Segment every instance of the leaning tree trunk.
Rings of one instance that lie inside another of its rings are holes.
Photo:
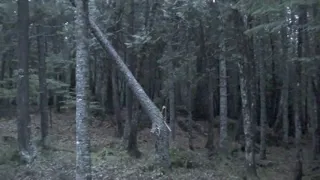
[[[29,75],[28,70],[29,62],[28,64],[29,56],[29,4],[28,0],[18,0],[18,25],[17,23],[18,29],[19,40],[18,47],[18,68],[17,91],[17,122],[18,140],[20,156],[22,161],[29,163],[33,160],[33,154],[31,142],[31,130],[30,126],[29,105]]]
[[[77,30],[75,35],[76,37],[76,154],[76,180],[92,180],[91,167],[90,145],[89,124],[89,111],[88,107],[89,97],[89,54],[88,52],[89,48],[88,43],[89,31],[88,33],[89,24],[88,20],[89,15],[88,6],[88,0],[78,0],[77,3],[76,24]]]
[[[171,165],[169,153],[169,131],[165,123],[162,115],[160,111],[150,99],[145,92],[141,86],[134,77],[119,55],[97,25],[93,20],[94,19],[89,18],[90,27],[94,35],[104,49],[112,55],[112,59],[119,71],[123,76],[127,83],[127,84],[141,105],[143,110],[145,111],[152,122],[151,133],[155,134],[156,138],[156,151],[155,158],[157,163],[161,166],[167,168]],[[72,5],[76,6],[73,0],[71,0]]]

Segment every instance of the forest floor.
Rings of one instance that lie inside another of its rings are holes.
[[[152,179],[159,180],[191,180],[195,179],[200,180],[232,180],[243,179],[244,171],[244,155],[241,151],[235,155],[223,158],[216,153],[211,160],[207,156],[207,151],[204,147],[206,142],[206,137],[200,134],[194,133],[194,151],[188,150],[188,135],[178,127],[177,130],[176,143],[171,144],[170,155],[175,165],[170,172],[165,172],[153,168],[152,163],[152,159],[154,151],[154,142],[148,128],[139,131],[138,140],[139,149],[142,153],[142,157],[138,159],[129,157],[125,151],[119,150],[120,139],[115,137],[115,129],[107,120],[102,123],[98,120],[94,120],[92,125],[91,132],[93,179],[100,180],[148,180]],[[49,139],[50,145],[48,149],[38,149],[37,157],[31,165],[20,165],[15,159],[14,153],[17,149],[16,140],[16,120],[0,120],[0,180],[73,180],[75,176],[75,128],[74,113],[70,113],[58,114],[53,114],[53,126],[50,130],[50,134]],[[258,174],[261,180],[292,180],[293,169],[295,162],[295,148],[287,150],[281,147],[269,147],[267,151],[267,160],[259,164],[264,167],[258,166]],[[310,177],[310,167],[313,163],[307,160],[310,153],[310,147],[306,145],[304,149],[305,156],[304,161],[305,175],[304,179],[318,179]],[[40,137],[39,115],[32,115],[32,125],[33,139]],[[230,143],[230,149],[234,148],[235,143]]]

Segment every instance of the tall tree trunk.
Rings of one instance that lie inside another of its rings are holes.
[[[208,101],[209,106],[208,110],[209,110],[208,131],[208,136],[207,140],[206,147],[208,150],[209,157],[213,155],[214,147],[214,104],[213,106],[214,100],[214,94],[213,75],[214,77],[213,69],[210,69],[208,81],[208,90],[209,94]]]
[[[309,121],[311,128],[310,128],[312,136],[312,157],[315,161],[316,160],[317,156],[316,148],[317,144],[316,130],[318,125],[317,122],[317,104],[316,97],[313,90],[313,80],[310,76],[308,79],[308,87],[307,94],[308,92],[307,99],[307,106]]]
[[[227,103],[227,78],[226,61],[225,56],[222,56],[220,59],[219,73],[220,97],[220,141],[219,146],[221,150],[221,152],[226,152],[226,146],[228,134],[227,124],[228,126],[227,117],[228,108]],[[224,54],[226,49],[226,42],[221,42],[223,43],[222,48],[222,54]]]
[[[76,35],[76,148],[77,152],[76,157],[76,180],[92,180],[91,167],[90,145],[89,122],[89,111],[88,107],[89,99],[89,52],[88,54],[89,47],[88,40],[89,34],[88,30],[89,26],[88,17],[89,14],[88,9],[88,0],[79,0],[75,2],[77,3],[76,13],[76,27],[77,31],[75,37]]]
[[[175,140],[176,132],[176,117],[175,110],[176,112],[175,103],[175,86],[174,73],[174,69],[172,61],[170,61],[169,64],[169,73],[170,77],[169,81],[170,85],[169,94],[169,111],[170,123],[170,127],[172,131],[171,133],[171,137],[173,141]]]
[[[137,140],[138,126],[138,122],[141,116],[141,113],[138,101],[134,98],[133,97],[132,112],[133,112],[131,121],[130,128],[129,136],[128,145],[127,149],[129,154],[130,155],[134,157],[138,158],[141,156],[141,152],[138,149]],[[141,73],[140,72],[140,63],[141,59],[140,57],[136,63],[136,67],[134,71],[135,72],[135,76],[138,80],[139,78]]]
[[[192,86],[191,82],[187,82],[187,89],[188,93],[187,100],[187,107],[188,115],[187,119],[188,133],[188,142],[189,148],[190,150],[194,150],[193,143],[192,123],[193,119],[192,113],[193,107],[192,102],[193,104],[193,101]]]
[[[288,41],[287,34],[288,36],[287,28],[285,27],[281,29],[281,34],[282,50],[283,48],[282,54],[282,58],[284,61],[283,71],[284,71],[283,79],[282,94],[282,101],[283,99],[282,106],[282,122],[283,134],[283,138],[284,146],[287,147],[288,145],[289,128],[288,109],[288,102],[289,84],[289,80],[290,82],[289,75],[289,64],[290,62],[288,60]],[[284,14],[286,15],[286,10],[284,10]]]
[[[137,136],[137,127],[138,117],[139,113],[137,112],[133,112],[135,103],[133,97],[132,91],[127,83],[126,94],[126,103],[127,115],[123,139],[123,144],[124,146],[131,155],[138,155],[140,154],[137,146]],[[130,38],[133,42],[134,28],[135,15],[134,12],[134,2],[135,1],[131,0],[130,3],[129,27],[129,32],[131,36]],[[129,48],[129,57],[127,60],[127,65],[133,74],[135,74],[135,66],[136,56],[134,55],[134,51],[132,47],[130,50]],[[137,106],[135,109],[138,110]],[[136,153],[131,153],[134,152]]]
[[[254,145],[253,136],[254,138],[253,128],[253,124],[250,111],[250,106],[248,100],[248,88],[247,90],[248,85],[247,78],[244,71],[244,65],[247,61],[246,60],[242,63],[239,63],[240,79],[240,88],[241,94],[242,110],[244,127],[245,141],[245,153],[246,163],[247,179],[253,179],[257,176],[255,160]],[[243,58],[246,59],[246,57]]]
[[[117,135],[120,137],[122,137],[123,133],[123,126],[120,107],[120,99],[118,89],[117,77],[117,73],[115,65],[111,63],[112,68],[111,69],[112,92],[113,96],[113,106],[117,124]],[[120,31],[122,23],[123,6],[124,4],[123,0],[122,0],[115,2],[117,3],[116,10],[115,19],[116,23],[114,27],[114,32],[116,35],[116,37],[114,39],[114,43],[113,43],[116,49],[120,49]]]
[[[37,28],[37,34],[39,34],[37,37],[38,52],[39,66],[39,75],[38,73],[39,79],[40,99],[40,104],[41,124],[41,137],[42,145],[45,146],[47,142],[46,143],[46,139],[48,135],[48,104],[47,91],[46,72],[46,62],[45,58],[44,39],[44,35],[41,33],[44,33],[42,26],[43,25],[38,25]]]
[[[118,137],[122,137],[123,133],[123,126],[121,114],[120,109],[120,101],[118,91],[117,75],[115,66],[114,65],[110,65],[112,66],[112,71],[111,75],[112,81],[113,99],[113,106],[115,114],[117,126],[117,135]]]
[[[228,109],[227,88],[227,76],[226,49],[227,42],[226,37],[226,27],[228,16],[226,12],[231,11],[226,3],[224,5],[219,7],[220,14],[222,18],[221,19],[221,24],[222,28],[221,33],[221,55],[219,61],[219,76],[220,98],[220,130],[219,147],[222,153],[223,152],[227,152],[226,149],[227,144],[228,131],[227,127],[228,123],[227,121],[228,119],[227,115]],[[222,6],[227,6],[227,9],[226,7]]]
[[[301,141],[302,131],[301,114],[301,110],[302,102],[301,104],[302,96],[302,89],[301,85],[302,81],[302,76],[304,76],[302,73],[302,65],[300,61],[295,62],[295,73],[294,77],[293,94],[293,107],[295,131],[295,135],[296,155],[296,162],[294,170],[294,179],[297,180],[301,180],[303,175],[302,171],[303,169],[301,160],[302,156],[302,150]],[[305,9],[303,5],[300,5],[298,8],[299,16],[298,23],[297,46],[297,50],[298,58],[301,58],[303,55],[303,29],[304,21],[303,17],[305,12]]]
[[[238,31],[237,48],[241,55],[242,59],[238,60],[239,75],[240,81],[241,106],[241,110],[243,119],[243,127],[245,139],[245,148],[246,170],[246,179],[258,179],[256,168],[255,158],[254,143],[254,128],[255,123],[252,117],[253,112],[249,112],[253,110],[249,101],[249,88],[251,83],[254,83],[248,80],[252,80],[249,76],[252,69],[249,62],[253,62],[253,56],[250,48],[252,48],[250,44],[250,38],[244,37],[243,32],[246,28],[243,19],[238,11],[234,11],[233,17],[234,15],[235,26],[239,27]],[[251,17],[248,17],[248,23],[251,23]],[[252,58],[249,61],[248,58]]]
[[[266,159],[266,130],[267,126],[266,111],[266,107],[265,88],[266,84],[265,79],[265,74],[264,57],[260,57],[259,60],[259,67],[260,73],[259,71],[260,89],[260,159]]]
[[[33,160],[33,153],[31,141],[31,129],[29,111],[29,71],[28,73],[29,48],[29,4],[28,0],[18,0],[18,34],[19,38],[18,42],[18,67],[17,92],[17,120],[18,140],[20,156],[22,161],[29,163]]]
[[[313,125],[314,125],[313,138],[313,158],[316,159],[317,159],[317,155],[320,151],[320,112],[317,108],[317,112],[316,121]],[[312,85],[313,91],[316,101],[316,106],[319,107],[320,105],[320,94],[319,96],[320,88],[320,82],[318,78],[317,80],[317,85],[313,80]],[[317,74],[319,78],[320,73],[319,73],[320,68],[318,64],[318,72]]]
[[[313,130],[313,158],[316,159],[318,154],[320,151],[320,110],[318,109],[320,106],[320,95],[319,97],[320,91],[320,79],[319,81],[320,73],[320,66],[318,62],[317,63],[317,77],[316,82],[313,79],[312,82],[312,87],[314,98],[315,96],[316,103],[314,109],[315,107],[316,114],[314,124],[312,124],[314,129]],[[316,56],[319,56],[320,54],[320,41],[318,37],[317,39],[317,36],[320,31],[318,30],[316,30],[313,35],[314,37],[314,49],[313,47],[314,53],[312,53]],[[319,2],[316,2],[316,3],[311,6],[313,6],[312,11],[313,11],[312,14],[313,19],[319,19],[319,17],[320,17],[318,12],[319,10],[318,5],[319,7]],[[317,84],[314,83],[316,83],[317,81]]]

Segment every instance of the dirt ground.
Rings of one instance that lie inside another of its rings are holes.
[[[184,180],[232,180],[243,179],[244,171],[244,156],[242,152],[222,158],[217,153],[211,160],[207,156],[207,152],[205,148],[206,137],[200,134],[194,133],[194,141],[195,151],[188,150],[188,143],[187,134],[177,127],[176,142],[171,144],[170,154],[173,162],[175,165],[171,171],[162,171],[158,169],[154,169],[152,165],[152,156],[154,149],[154,143],[153,138],[148,128],[141,130],[138,138],[139,148],[143,156],[139,159],[132,158],[127,155],[125,151],[119,150],[120,139],[115,137],[115,128],[107,121],[94,120],[91,129],[91,134],[93,179],[100,180]],[[33,163],[27,166],[18,164],[14,157],[14,153],[17,149],[15,141],[16,137],[16,120],[0,120],[0,136],[1,134],[0,146],[0,180],[70,180],[75,179],[75,122],[74,113],[71,112],[62,114],[53,114],[53,126],[50,130],[50,134],[49,138],[50,146],[48,150],[38,148],[37,157]],[[261,180],[291,180],[295,161],[294,155],[295,149],[286,150],[280,147],[269,147],[267,153],[268,160],[258,163],[258,174]],[[309,145],[304,148],[304,179],[320,179],[320,172],[311,171],[311,167],[315,167],[316,162],[308,160],[310,155],[311,149]],[[33,138],[36,143],[40,136],[39,115],[32,115],[32,126]],[[234,148],[236,144],[230,142],[230,149]],[[215,137],[218,139],[218,132]]]

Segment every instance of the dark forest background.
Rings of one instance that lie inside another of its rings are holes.
[[[143,147],[139,147],[141,131],[146,128],[150,128],[155,139],[149,139],[147,143],[156,144],[156,160],[161,168],[170,168],[175,161],[171,148],[182,142],[181,133],[187,138],[185,149],[193,152],[206,149],[202,154],[210,159],[220,157],[224,159],[239,151],[244,157],[243,165],[248,179],[264,178],[257,168],[269,166],[272,161],[269,156],[277,155],[273,148],[277,147],[283,150],[282,154],[293,152],[290,162],[290,179],[312,178],[318,169],[320,148],[320,86],[319,70],[320,46],[320,2],[316,0],[224,0],[219,1],[163,0],[90,0],[76,1],[58,0],[54,1],[42,0],[0,0],[0,113],[1,123],[6,124],[17,116],[17,123],[13,125],[16,129],[13,134],[5,132],[7,125],[0,126],[4,143],[11,137],[17,139],[20,159],[29,163],[35,159],[32,134],[39,129],[38,136],[40,147],[51,147],[53,143],[54,128],[61,130],[67,121],[75,126],[78,139],[90,145],[89,131],[97,134],[94,129],[105,128],[107,134],[120,140],[118,148],[127,152],[131,157],[140,158],[144,156]],[[77,147],[77,159],[83,156],[83,168],[76,173],[88,178],[91,171],[90,149],[85,145]],[[197,136],[206,142],[198,146]],[[34,127],[29,125],[34,122],[38,124]],[[107,131],[106,122],[111,127]]]

